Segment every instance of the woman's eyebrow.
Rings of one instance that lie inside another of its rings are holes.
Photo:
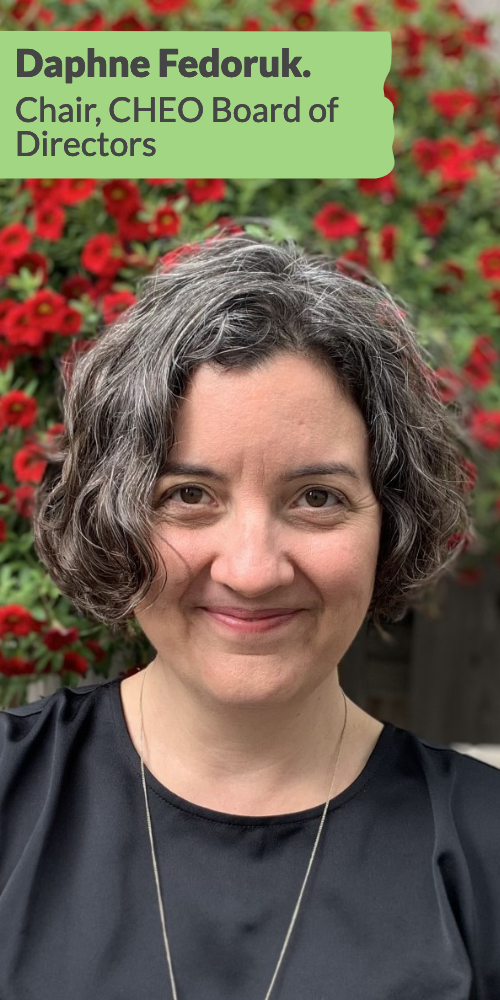
[[[361,484],[361,477],[355,469],[346,463],[338,462],[315,464],[303,466],[290,470],[279,477],[279,482],[286,482],[297,478],[314,476],[333,475],[342,475],[352,478]],[[226,484],[230,482],[229,477],[208,467],[168,461],[162,469],[160,475],[162,476],[177,475],[198,476],[219,481]]]

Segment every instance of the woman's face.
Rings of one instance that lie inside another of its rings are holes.
[[[358,407],[346,397],[331,374],[312,361],[281,353],[262,369],[245,373],[202,366],[194,374],[174,425],[176,442],[169,455],[171,463],[207,468],[210,472],[174,473],[163,476],[156,485],[154,500],[162,499],[154,542],[166,564],[168,581],[159,597],[163,577],[156,581],[135,613],[161,664],[197,693],[226,704],[285,701],[311,692],[333,672],[365,619],[373,590],[381,524],[381,510],[370,484],[367,429]],[[237,631],[203,610],[220,606],[252,610],[278,608],[297,609],[296,615],[265,631]],[[349,466],[353,473],[343,470],[299,473],[300,468],[338,465]]]

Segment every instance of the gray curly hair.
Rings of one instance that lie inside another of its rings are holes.
[[[158,554],[150,538],[162,515],[152,495],[174,441],[174,419],[194,368],[208,363],[226,368],[253,370],[281,351],[318,360],[333,373],[362,412],[368,431],[372,488],[382,510],[380,545],[374,587],[367,618],[376,624],[400,620],[455,560],[461,547],[450,542],[473,531],[468,508],[469,482],[462,445],[467,441],[456,407],[442,403],[434,376],[407,318],[387,289],[353,277],[327,255],[307,253],[290,239],[277,243],[242,233],[189,244],[170,267],[165,260],[143,280],[137,302],[97,337],[88,351],[76,357],[63,401],[64,432],[44,449],[47,463],[33,503],[34,549],[58,588],[84,616],[107,624],[112,632],[130,633],[136,608],[159,573]]]

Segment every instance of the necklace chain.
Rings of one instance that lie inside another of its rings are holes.
[[[155,852],[151,820],[145,778],[143,756],[143,722],[142,699],[146,668],[144,674],[140,691],[140,718],[141,722],[140,741],[141,775],[145,799],[147,819],[153,866],[156,884],[162,929],[169,971],[173,1000],[178,1000],[178,996],[173,971],[169,944],[161,895],[157,861]],[[331,798],[343,741],[347,718],[347,704],[345,694],[342,689],[344,701],[344,721],[331,784],[305,877],[299,895],[272,980],[264,1000],[269,1000],[270,995],[273,988],[296,921],[308,879],[316,853],[319,841],[326,817],[329,803]]]

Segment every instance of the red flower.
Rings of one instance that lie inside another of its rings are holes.
[[[96,341],[81,339],[77,339],[72,342],[70,348],[59,358],[59,370],[66,389],[70,388],[73,370],[75,361],[79,353],[91,349]]]
[[[150,185],[157,186],[168,185],[176,183],[176,179],[147,179],[146,183]]]
[[[470,358],[463,366],[464,375],[468,383],[476,390],[481,390],[493,381],[493,375],[489,367],[482,363],[472,358]]]
[[[98,302],[103,295],[110,291],[115,277],[114,274],[100,276],[96,281],[92,290],[92,298],[94,302]],[[129,258],[127,258],[128,263]]]
[[[393,86],[386,81],[384,84],[384,93],[385,97],[389,99],[393,105],[395,110],[397,109],[399,102],[400,94],[396,87]]]
[[[13,634],[17,636],[25,636],[34,632],[37,633],[41,631],[42,623],[35,619],[29,610],[19,604],[11,603],[0,608],[0,636],[4,636],[8,634]]]
[[[314,4],[315,0],[274,0],[271,4],[272,9],[280,13],[286,14],[292,11],[297,12],[304,10],[308,10],[311,11]],[[280,29],[271,27],[270,30],[287,30],[286,28]]]
[[[430,37],[428,33],[410,24],[407,24],[397,29],[394,35],[394,40],[396,47],[402,47],[405,55],[410,64],[417,63],[421,56]]]
[[[471,534],[460,531],[452,534],[448,539],[448,543],[447,545],[448,549],[459,549],[464,552],[469,548],[473,540],[473,538]]]
[[[43,475],[46,465],[46,461],[43,457],[36,442],[30,442],[20,448],[14,456],[12,463],[12,468],[18,482],[25,483],[39,483]]]
[[[0,231],[0,252],[4,253],[11,258],[16,258],[26,253],[32,239],[32,235],[29,229],[22,223],[15,223],[4,227]]]
[[[36,673],[35,664],[20,657],[13,657],[5,658],[0,652],[0,673],[6,676],[21,676]]]
[[[189,0],[146,0],[148,6],[152,13],[159,15],[162,14],[175,12],[185,7]]]
[[[88,663],[82,655],[73,651],[68,651],[63,656],[63,664],[60,672],[67,671],[74,672],[84,676],[87,672],[89,667]]]
[[[4,543],[7,539],[7,525],[6,521],[2,518],[0,516],[0,543]]]
[[[353,5],[351,13],[358,25],[360,30],[364,31],[368,31],[376,29],[377,25],[370,8],[368,4],[358,3]]]
[[[36,420],[38,411],[36,400],[31,396],[27,394],[24,391],[15,389],[10,391],[0,398],[0,429],[9,426],[25,428],[31,427]]]
[[[183,257],[191,255],[193,253],[197,252],[199,246],[195,243],[181,245],[171,250],[161,257],[159,259],[163,271],[172,269]]]
[[[177,213],[173,207],[167,202],[157,209],[153,222],[154,234],[156,237],[177,235],[181,226],[181,218]]]
[[[243,227],[239,226],[230,216],[220,216],[214,221],[220,231],[227,235],[235,234],[244,232]]]
[[[459,374],[450,368],[446,367],[440,367],[435,370],[434,374],[438,391],[438,395],[442,402],[446,404],[455,399],[459,396],[464,386],[463,380]]]
[[[20,273],[21,269],[26,268],[31,274],[41,273],[41,282],[45,284],[48,274],[48,260],[44,254],[33,251],[24,254],[16,258],[14,268],[14,273]]]
[[[465,490],[468,492],[472,492],[477,482],[478,474],[477,466],[473,462],[466,458],[462,459],[462,465],[466,474],[465,485]]]
[[[14,272],[15,259],[10,256],[3,251],[0,251],[0,277],[4,277],[9,275]]]
[[[0,333],[5,334],[5,328],[6,319],[9,314],[18,304],[14,299],[6,298],[1,300],[0,301]]]
[[[13,345],[32,348],[36,350],[41,348],[47,343],[47,333],[41,330],[39,325],[35,324],[32,317],[27,303],[19,303],[14,306],[5,317],[4,328],[4,337],[9,343]]]
[[[424,66],[420,62],[413,60],[409,60],[400,68],[400,73],[403,78],[414,79],[423,75],[424,71]]]
[[[44,178],[40,179],[30,179],[24,181],[25,187],[31,192],[32,199],[35,204],[50,200],[54,203],[61,200],[61,193],[65,182],[61,180]]]
[[[479,390],[490,384],[493,380],[493,374],[490,367],[499,360],[500,356],[494,345],[491,337],[487,335],[478,335],[475,340],[467,361],[464,366],[464,373],[470,385],[475,389]]]
[[[35,496],[35,490],[33,486],[29,485],[23,485],[14,489],[14,501],[16,512],[21,516],[30,519],[33,515]]]
[[[48,8],[40,7],[38,9],[38,17],[41,22],[45,24],[50,24],[54,22],[55,16],[54,12]]]
[[[488,335],[479,335],[476,338],[472,348],[470,357],[478,363],[490,365],[494,364],[499,360],[500,356],[494,345],[492,338]]]
[[[153,238],[154,232],[152,221],[139,219],[137,208],[132,210],[117,217],[117,224],[121,240],[128,241],[132,240],[146,242]]]
[[[500,410],[477,410],[472,416],[470,424],[470,428],[471,436],[486,448],[493,450],[500,448]]]
[[[404,12],[413,12],[419,10],[419,0],[393,0],[394,6],[395,8]]]
[[[186,179],[186,190],[190,197],[192,202],[197,204],[209,201],[220,201],[224,199],[226,190],[225,181],[222,179]]]
[[[442,265],[442,270],[453,275],[459,282],[463,281],[465,274],[465,270],[462,266],[455,263],[451,261],[445,261]]]
[[[303,10],[294,15],[292,20],[292,24],[295,29],[299,31],[312,30],[315,28],[317,22],[315,16],[309,11]]]
[[[456,572],[456,579],[459,584],[464,585],[473,585],[479,582],[483,575],[483,571],[478,567],[471,567],[469,568],[464,568]]]
[[[59,240],[62,234],[64,227],[66,218],[64,209],[52,203],[48,204],[42,203],[35,210],[35,231],[37,236],[43,239],[54,241]]]
[[[85,641],[84,645],[93,653],[95,662],[101,662],[105,658],[106,654],[104,650],[97,640],[89,639]]]
[[[70,30],[88,31],[95,31],[106,30],[106,21],[104,17],[101,13],[95,13],[95,14],[76,22]]]
[[[380,231],[380,249],[382,260],[387,261],[393,261],[395,254],[395,244],[397,228],[394,224],[386,224]]]
[[[109,181],[103,185],[102,190],[106,209],[108,213],[115,217],[138,210],[142,207],[142,202],[139,190],[135,182],[126,180],[115,180]]]
[[[92,236],[86,243],[82,251],[81,257],[81,261],[84,267],[93,273],[100,275],[113,275],[119,270],[122,265],[123,259],[123,252],[121,243],[117,236],[105,233]]]
[[[487,21],[476,19],[478,20],[470,20],[464,28],[464,38],[466,42],[472,45],[482,46],[486,46],[490,44],[489,30],[490,26]]]
[[[452,31],[441,36],[437,35],[436,40],[438,43],[442,54],[447,58],[460,58],[463,56],[465,48],[463,32],[461,31]]]
[[[425,175],[435,169],[439,161],[439,149],[437,141],[429,138],[418,138],[413,142],[412,149],[412,156],[418,167]]]
[[[474,134],[474,142],[469,148],[471,156],[474,160],[485,161],[491,163],[500,155],[500,146],[486,137],[482,131],[479,131]]]
[[[7,367],[18,353],[15,347],[11,345],[7,345],[0,341],[0,371],[6,371]]]
[[[29,315],[35,325],[41,330],[57,331],[63,314],[66,308],[66,302],[63,296],[48,288],[38,291],[29,299],[25,303],[29,311]]]
[[[96,179],[84,179],[76,178],[74,179],[68,179],[64,181],[64,187],[62,197],[63,204],[74,204],[88,199],[93,192],[96,186]]]
[[[134,666],[126,670],[119,672],[118,676],[123,679],[129,676],[131,676],[137,673],[143,669],[145,665],[140,665]]]
[[[248,17],[243,20],[240,30],[248,31],[252,31],[261,30],[261,19],[254,17]]]
[[[92,290],[92,283],[86,276],[76,274],[69,277],[64,280],[61,287],[62,294],[64,295],[67,300],[76,300],[81,299],[84,294],[90,294]]]
[[[80,332],[83,320],[82,314],[72,307],[66,307],[59,319],[57,331],[61,336],[73,336]]]
[[[454,291],[463,280],[465,275],[465,270],[462,266],[458,265],[451,261],[446,261],[441,264],[441,271],[452,276],[452,282],[443,282],[436,286],[435,291],[442,294],[448,294]]]
[[[456,88],[449,90],[440,90],[432,91],[429,96],[430,102],[437,111],[444,117],[449,120],[453,120],[460,115],[469,115],[477,110],[477,97],[465,88]]]
[[[437,140],[438,152],[438,159],[437,168],[440,173],[443,180],[453,182],[466,182],[474,178],[477,173],[477,169],[471,157],[471,151],[469,147],[461,146],[455,137],[449,136],[441,139]]]
[[[64,431],[64,423],[56,423],[47,428],[46,433],[49,438],[53,438],[61,435]]]
[[[7,504],[10,500],[12,496],[12,491],[8,485],[4,482],[0,482],[0,504]]]
[[[326,239],[340,239],[351,236],[355,236],[360,232],[362,225],[358,216],[340,204],[335,202],[328,202],[319,210],[312,220],[314,228],[320,232]]]
[[[359,274],[356,267],[352,268],[349,266],[349,262],[360,265],[363,269],[368,269],[369,264],[367,252],[362,248],[346,251],[337,258],[336,263],[336,267],[339,272],[352,276],[358,277],[361,281],[364,276]]]
[[[454,0],[440,0],[439,6],[443,13],[447,15],[453,15],[461,19],[464,17],[464,13],[462,9],[458,3]]]
[[[479,269],[483,277],[487,280],[500,278],[500,244],[488,248],[481,252],[477,258],[479,265]]]
[[[137,301],[136,297],[131,291],[125,290],[124,291],[111,293],[104,296],[102,302],[102,310],[105,323],[109,324],[115,321],[120,315]]]
[[[420,224],[426,234],[432,237],[437,237],[446,224],[446,220],[447,214],[444,208],[436,203],[430,202],[424,202],[417,206],[416,213]]]
[[[140,31],[147,30],[144,24],[138,20],[138,18],[133,14],[129,14],[121,17],[110,25],[110,30],[117,31]]]
[[[43,644],[50,650],[56,651],[78,640],[79,636],[79,632],[77,628],[49,627],[42,637]]]
[[[394,171],[380,178],[368,179],[360,179],[357,181],[358,189],[367,195],[372,195],[379,194],[382,201],[387,203],[392,201],[398,192]]]
[[[35,501],[35,490],[34,486],[16,486],[14,493],[14,505],[17,513],[21,517],[31,518],[33,515],[33,509]]]
[[[36,19],[38,4],[33,0],[16,0],[10,12],[12,17],[17,20],[24,22],[23,26],[26,30],[27,26],[32,24]]]

